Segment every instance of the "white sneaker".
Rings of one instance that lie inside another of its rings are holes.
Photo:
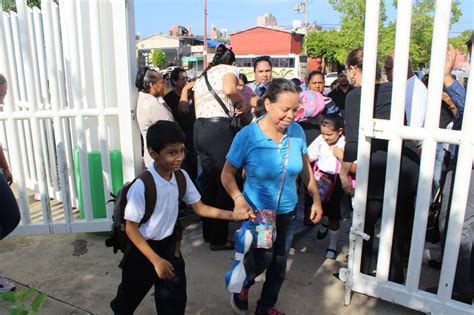
[[[16,288],[15,284],[11,282],[1,275],[0,276],[0,293],[8,292],[10,291],[14,291]]]

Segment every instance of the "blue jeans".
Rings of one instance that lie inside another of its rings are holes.
[[[433,179],[432,197],[434,198],[435,195],[440,185],[440,181],[442,172],[442,168],[445,155],[444,145],[446,145],[443,143],[437,143],[436,154],[435,164],[434,168]]]
[[[261,274],[266,268],[266,279],[264,283],[259,301],[257,303],[257,308],[262,312],[266,311],[275,305],[278,299],[278,295],[286,275],[286,270],[288,255],[293,239],[296,227],[295,223],[296,219],[296,212],[292,211],[288,213],[277,215],[276,224],[277,235],[275,240],[271,249],[251,248],[247,254],[244,260],[245,269],[247,274],[247,278],[245,287],[250,288],[255,282],[255,278]]]
[[[15,197],[8,184],[4,175],[0,171],[0,240],[7,236],[9,234],[17,227],[19,223],[21,218],[20,213]]]

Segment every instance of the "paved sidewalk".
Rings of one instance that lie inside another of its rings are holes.
[[[0,271],[9,278],[22,285],[35,288],[50,295],[41,314],[111,314],[108,303],[113,298],[120,280],[120,271],[118,267],[120,255],[114,255],[111,249],[104,246],[105,234],[101,233],[21,237],[8,237],[0,243]],[[325,240],[316,243],[316,229],[312,229],[297,241],[289,259],[287,278],[283,286],[277,306],[288,314],[416,314],[415,312],[393,304],[358,294],[353,294],[351,306],[344,306],[343,301],[344,284],[333,276],[345,262],[347,258],[347,230],[345,239],[337,245],[343,249],[337,261],[324,259]],[[224,274],[231,265],[233,255],[231,251],[211,252],[202,240],[199,219],[194,215],[189,215],[186,221],[187,226],[184,234],[183,253],[187,264],[188,290],[187,314],[232,314],[229,304],[230,295],[225,288]],[[155,314],[153,297],[151,291],[135,314]],[[254,309],[262,284],[261,280],[250,290],[250,311]],[[7,314],[7,305],[0,303],[0,314]],[[238,224],[232,222],[232,228],[237,228]]]

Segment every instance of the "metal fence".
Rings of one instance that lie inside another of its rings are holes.
[[[364,65],[359,134],[357,180],[353,224],[351,229],[349,263],[348,268],[341,271],[346,277],[346,304],[350,303],[350,296],[353,291],[376,297],[414,309],[435,314],[473,314],[474,310],[472,306],[452,300],[451,296],[468,193],[473,157],[474,132],[473,128],[474,120],[473,80],[469,80],[464,111],[462,131],[439,129],[440,106],[451,12],[451,0],[437,0],[436,5],[431,58],[426,120],[423,128],[404,127],[404,115],[412,8],[412,0],[398,0],[393,90],[391,116],[390,120],[371,119],[366,117],[373,117],[373,108],[380,6],[380,0],[374,0],[367,4],[364,45]],[[428,214],[430,204],[436,148],[438,142],[459,145],[459,151],[454,185],[455,197],[452,201],[445,249],[437,295],[419,289],[421,268]],[[402,140],[423,140],[419,181],[417,191],[415,216],[405,285],[388,281],[397,197]],[[363,233],[367,199],[369,166],[370,161],[371,139],[384,139],[389,141],[387,166],[380,240],[375,277],[360,273],[363,240],[369,236]]]
[[[25,0],[16,0],[17,12],[4,12],[0,15],[1,35],[0,70],[7,77],[9,89],[3,110],[0,114],[0,138],[13,171],[21,213],[21,225],[15,230],[15,234],[41,234],[90,231],[102,231],[110,229],[111,205],[106,206],[106,215],[100,219],[94,214],[92,194],[97,193],[89,184],[100,177],[103,183],[103,199],[108,200],[112,189],[112,179],[110,151],[118,152],[124,180],[132,179],[141,166],[139,134],[133,117],[136,95],[131,79],[136,72],[133,6],[126,1],[103,0],[77,1],[61,0],[57,3],[47,0],[41,1],[41,9],[27,7]],[[99,153],[102,172],[89,173],[91,152]],[[51,204],[61,202],[60,213],[57,219],[52,217]],[[40,202],[39,213],[34,214],[32,193]],[[81,200],[83,205],[80,212],[77,209]]]

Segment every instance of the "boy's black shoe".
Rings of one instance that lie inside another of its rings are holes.
[[[329,226],[328,225],[323,223],[319,230],[318,231],[317,235],[317,239],[324,239],[327,235],[328,234]]]
[[[247,288],[243,288],[240,293],[236,293],[232,294],[230,302],[232,310],[237,314],[246,314],[246,313],[248,309],[248,295],[249,289]]]

